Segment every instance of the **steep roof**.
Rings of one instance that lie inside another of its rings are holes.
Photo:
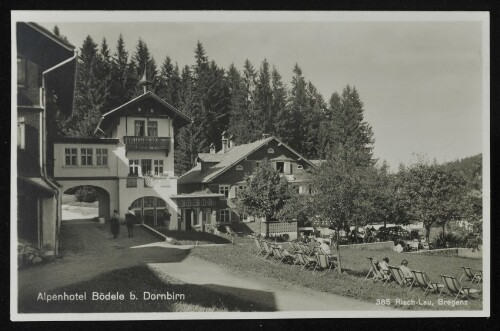
[[[105,129],[107,125],[109,125],[111,119],[119,115],[123,112],[131,108],[135,104],[142,102],[149,99],[155,102],[163,107],[163,112],[168,113],[168,115],[172,116],[174,120],[179,122],[179,126],[183,126],[188,124],[192,121],[190,117],[177,109],[152,92],[148,91],[112,110],[102,115],[98,125],[94,132],[96,132],[100,129]]]
[[[223,154],[205,153],[199,153],[198,155],[198,159],[204,162],[213,163],[213,162],[218,163],[222,161],[225,157],[225,155]]]
[[[201,183],[206,183],[210,182],[230,168],[261,147],[273,140],[277,141],[290,150],[306,162],[313,166],[315,165],[291,148],[286,145],[273,136],[250,143],[236,146],[232,148],[224,154],[216,154],[200,153],[201,156],[200,160],[207,162],[217,162],[218,158],[222,159],[214,166],[202,172],[201,164],[199,164],[178,178],[178,184]],[[213,161],[204,161],[207,159],[212,160]]]

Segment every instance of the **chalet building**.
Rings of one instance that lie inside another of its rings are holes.
[[[190,123],[190,118],[147,89],[148,83],[145,73],[140,82],[144,88],[144,93],[122,105],[102,115],[95,132],[103,138],[58,138],[54,144],[55,157],[54,164],[54,176],[61,185],[63,192],[73,193],[76,188],[83,186],[91,186],[97,190],[99,199],[99,208],[98,213],[100,218],[108,219],[114,209],[119,211],[121,220],[131,205],[136,214],[145,224],[153,226],[166,226],[171,229],[177,229],[177,208],[171,197],[177,194],[177,178],[174,174],[174,131]],[[167,219],[166,211],[171,213],[173,222],[165,223]]]
[[[181,219],[186,229],[192,228],[203,230],[207,224],[227,223],[247,220],[247,216],[238,214],[235,210],[233,199],[237,197],[238,191],[246,186],[245,180],[263,160],[268,160],[282,174],[299,193],[309,194],[309,187],[307,183],[308,170],[316,165],[298,153],[275,137],[266,137],[251,143],[235,146],[231,137],[227,138],[225,131],[222,136],[222,149],[216,152],[212,143],[210,153],[202,153],[198,154],[196,166],[178,178],[178,195],[174,197],[181,211]]]
[[[57,113],[70,114],[72,110],[75,80],[76,58],[75,47],[34,23],[20,22],[16,25],[17,75],[17,192],[18,214],[17,226],[19,242],[33,247],[47,257],[58,255],[58,236],[61,218],[61,187],[52,177],[52,172],[54,155],[52,145],[54,120]]]

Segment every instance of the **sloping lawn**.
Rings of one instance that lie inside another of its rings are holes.
[[[371,268],[366,256],[372,256],[380,260],[385,257],[389,258],[390,264],[398,266],[403,258],[408,260],[410,269],[425,271],[433,281],[442,283],[440,274],[453,275],[460,279],[461,273],[461,266],[469,266],[475,269],[482,269],[482,260],[469,259],[454,257],[431,256],[397,253],[393,251],[374,251],[358,249],[341,249],[342,264],[345,271],[342,275],[329,270],[318,272],[313,275],[310,270],[302,270],[297,266],[292,267],[281,263],[267,261],[254,257],[253,253],[256,248],[253,240],[238,237],[237,244],[220,247],[200,247],[193,249],[192,254],[240,272],[247,273],[252,273],[280,280],[285,285],[299,285],[323,292],[328,292],[372,302],[376,305],[378,299],[391,299],[383,302],[397,308],[421,310],[477,310],[482,309],[482,296],[474,300],[464,300],[462,305],[439,304],[437,294],[430,294],[424,297],[423,291],[417,288],[408,293],[407,288],[401,288],[391,283],[384,286],[379,282],[375,283],[371,280],[363,279]],[[432,306],[416,304],[405,305],[403,301],[412,299],[416,301],[427,299],[433,304]],[[482,289],[482,283],[471,287]],[[469,286],[468,282],[463,281],[462,286]],[[397,305],[396,299],[402,300]],[[284,249],[289,244],[284,243]],[[453,298],[448,296],[448,300]]]

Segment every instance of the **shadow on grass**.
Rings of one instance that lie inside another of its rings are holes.
[[[37,300],[39,293],[34,293],[31,298],[25,298],[19,301],[18,308],[20,313],[73,313],[110,312],[150,312],[201,311],[276,311],[276,305],[273,293],[269,292],[228,287],[216,285],[200,285],[180,284],[174,281],[170,282],[161,281],[147,266],[143,265],[106,272],[91,279],[55,289],[46,294],[86,294],[86,300],[80,301],[72,300],[47,302],[43,300]],[[124,295],[124,300],[115,301],[107,300],[93,300],[93,292],[120,294]],[[148,299],[154,296],[150,294],[162,294],[159,300]],[[130,298],[131,291],[138,298],[134,300]]]

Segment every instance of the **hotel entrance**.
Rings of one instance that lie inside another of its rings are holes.
[[[180,210],[180,217],[178,227],[179,230],[184,230],[207,231],[208,227],[216,225],[217,205],[217,200],[221,197],[225,196],[221,194],[207,193],[193,193],[189,194],[182,194],[170,197],[175,201]]]

